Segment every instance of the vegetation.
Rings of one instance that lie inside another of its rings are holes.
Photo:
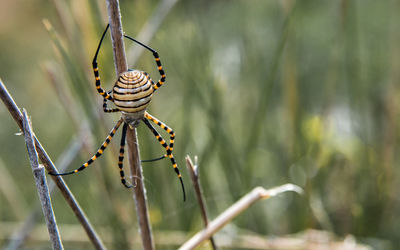
[[[380,249],[395,249],[400,243],[399,164],[400,98],[400,32],[399,1],[345,1],[177,1],[164,0],[174,6],[170,10],[158,9],[159,1],[121,1],[122,21],[126,34],[137,37],[146,23],[153,20],[153,12],[168,14],[148,44],[160,54],[168,81],[154,96],[148,111],[173,128],[176,134],[174,151],[187,188],[187,201],[183,203],[179,181],[167,160],[143,164],[152,226],[154,232],[185,232],[189,237],[202,228],[201,217],[185,166],[185,154],[198,155],[201,181],[210,218],[214,218],[235,201],[256,186],[271,187],[290,182],[300,186],[306,191],[303,196],[290,194],[255,205],[235,220],[226,231],[229,236],[251,231],[263,235],[280,235],[294,233],[311,228],[322,229],[343,237],[351,233],[359,241]],[[118,118],[119,114],[103,114],[102,99],[95,90],[91,61],[101,34],[108,20],[104,1],[66,1],[54,0],[51,4],[13,1],[4,2],[0,11],[0,76],[18,104],[26,109],[31,117],[33,129],[57,167],[75,141],[82,141],[82,147],[68,165],[68,170],[78,167],[94,153]],[[131,195],[120,183],[117,165],[120,131],[102,157],[86,170],[65,180],[95,227],[108,229],[102,235],[110,248],[125,249],[137,227]],[[23,136],[15,136],[19,131],[4,106],[0,105],[1,130],[0,171],[0,224],[23,221],[38,202]],[[104,89],[110,89],[116,79],[109,35],[99,56],[99,67]],[[138,129],[141,157],[146,160],[159,156],[164,152],[149,130],[142,125]],[[58,224],[77,224],[76,219],[57,190],[51,195]],[[144,70],[158,80],[158,72],[151,54],[145,51],[136,61],[132,53],[127,53],[130,67]],[[82,249],[90,245],[81,239],[71,239],[71,248]],[[126,51],[138,46],[125,40]],[[61,237],[68,238],[67,229],[60,228]],[[8,239],[0,237],[0,245],[7,245]]]

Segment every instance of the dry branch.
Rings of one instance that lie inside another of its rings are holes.
[[[40,204],[31,209],[30,213],[25,219],[23,223],[20,223],[19,227],[12,233],[11,240],[5,248],[7,250],[13,250],[20,249],[33,229],[37,221],[40,216]],[[61,155],[56,164],[62,173],[69,165],[79,152],[84,142],[83,141],[85,137],[81,136],[72,139],[70,144],[66,148]],[[49,191],[51,195],[55,188],[55,183],[51,182],[49,185]]]
[[[53,249],[63,249],[63,247],[60,236],[52,206],[48,187],[45,174],[44,167],[41,165],[39,165],[38,155],[34,144],[33,134],[29,119],[27,115],[25,108],[23,111],[23,128],[25,140],[30,161],[35,181],[37,187],[41,205],[50,238],[52,245]]]
[[[208,224],[208,219],[206,207],[203,197],[203,193],[199,180],[199,175],[197,161],[197,156],[195,156],[195,166],[192,162],[191,159],[187,154],[186,158],[186,162],[189,173],[194,187],[201,212],[205,227],[207,228]],[[210,238],[210,242],[214,250],[218,248],[217,247],[214,240],[212,236]]]
[[[290,184],[286,184],[272,189],[267,190],[262,187],[257,187],[243,197],[226,210],[215,219],[209,223],[207,228],[199,232],[181,246],[178,250],[184,250],[193,249],[199,245],[204,241],[208,239],[215,233],[237,216],[257,201],[262,199],[266,199],[286,191],[294,191],[302,194],[302,189],[296,185]]]
[[[142,170],[139,153],[139,148],[136,134],[136,128],[128,128],[127,133],[127,150],[128,152],[129,166],[131,170],[131,179],[134,186],[133,190],[140,233],[142,239],[143,249],[154,249],[154,243],[149,220],[146,195],[142,174]],[[116,69],[117,77],[128,69],[125,55],[123,39],[123,33],[121,21],[121,17],[118,0],[106,0],[110,25],[115,67]]]
[[[74,196],[71,192],[68,187],[60,176],[51,176],[51,177],[68,203],[72,209],[75,215],[85,230],[88,236],[96,248],[97,249],[106,249],[81,208],[80,207]],[[21,130],[23,130],[22,119],[22,114],[11,96],[7,90],[1,79],[0,80],[0,97],[3,102]],[[57,173],[58,172],[50,158],[40,143],[36,136],[33,136],[35,143],[36,149],[38,153],[40,160],[48,172]]]

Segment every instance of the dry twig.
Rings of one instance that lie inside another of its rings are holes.
[[[7,246],[3,249],[9,250],[13,250],[20,249],[33,229],[37,221],[40,216],[40,204],[30,210],[30,214],[25,218],[24,222],[20,224],[18,228],[12,233],[11,239]],[[84,136],[79,136],[72,139],[72,143],[69,144],[61,155],[56,164],[62,173],[69,165],[79,152],[83,144]],[[55,183],[51,182],[49,185],[49,191],[51,195],[55,188]]]
[[[215,233],[246,209],[251,205],[257,201],[262,199],[266,199],[286,191],[294,191],[302,194],[302,189],[296,185],[290,184],[286,184],[272,189],[267,190],[262,187],[257,187],[243,197],[226,210],[215,219],[209,223],[207,228],[199,232],[181,246],[178,250],[184,250],[193,249],[204,241],[208,239]]]
[[[139,148],[136,134],[136,128],[129,128],[127,131],[127,141],[129,164],[131,171],[131,178],[134,185],[133,190],[139,227],[139,231],[141,235],[143,247],[145,249],[154,249],[154,243],[152,235],[147,206],[147,202],[145,189],[142,174],[142,170],[139,153]],[[117,77],[128,69],[125,55],[123,39],[123,35],[119,5],[119,0],[106,0],[111,31],[112,43],[114,55],[114,60],[117,76]]]
[[[41,205],[50,238],[52,245],[53,249],[63,249],[63,246],[61,240],[54,213],[52,207],[50,196],[43,165],[39,165],[38,155],[35,146],[31,125],[25,109],[23,111],[23,129],[29,157],[35,181],[37,187]]]
[[[81,208],[76,200],[74,196],[71,192],[68,187],[60,176],[51,176],[53,180],[68,203],[72,209],[75,215],[85,230],[88,236],[96,248],[97,249],[106,249]],[[0,97],[21,130],[23,130],[22,119],[23,121],[22,114],[11,96],[3,83],[0,78]],[[57,173],[58,172],[50,158],[40,143],[36,136],[33,136],[35,143],[36,149],[38,153],[40,160],[48,172]]]
[[[207,228],[208,224],[208,220],[206,208],[203,197],[203,192],[201,186],[199,182],[199,175],[197,161],[197,156],[195,156],[195,164],[192,163],[191,158],[187,155],[185,159],[186,159],[187,168],[188,168],[190,175],[196,194],[196,196],[198,201],[205,227]],[[212,236],[211,235],[210,240],[211,244],[214,250],[218,248],[217,247],[214,240]]]

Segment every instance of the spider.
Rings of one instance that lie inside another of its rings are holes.
[[[98,158],[103,154],[119,127],[123,124],[118,165],[122,184],[127,188],[131,188],[133,186],[126,181],[123,169],[124,149],[127,129],[137,127],[141,121],[148,127],[165,150],[167,154],[155,159],[141,161],[146,162],[160,160],[164,158],[169,158],[176,173],[180,181],[183,193],[183,198],[185,202],[186,196],[183,181],[175,159],[172,153],[173,149],[175,134],[171,128],[147,112],[146,109],[150,102],[154,92],[164,84],[166,77],[158,53],[153,49],[129,36],[124,35],[124,37],[142,46],[153,53],[161,78],[156,84],[146,72],[134,69],[128,69],[128,71],[121,73],[118,78],[111,91],[106,92],[101,86],[99,72],[97,62],[97,57],[104,38],[109,28],[109,23],[103,33],[92,62],[97,92],[104,98],[103,107],[104,112],[108,113],[121,111],[122,115],[94,156],[93,156],[80,167],[72,171],[63,173],[48,173],[52,175],[68,175],[77,173],[85,169]],[[154,123],[166,131],[170,135],[169,144],[166,142],[150,122]],[[113,102],[117,108],[108,108],[107,101]]]

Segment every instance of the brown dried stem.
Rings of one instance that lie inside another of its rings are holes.
[[[29,215],[25,218],[24,222],[19,224],[19,226],[12,234],[11,239],[7,246],[3,249],[9,250],[13,250],[20,249],[33,229],[40,215],[40,204],[31,209]],[[62,173],[69,165],[79,152],[82,146],[85,137],[81,136],[77,137],[72,139],[72,143],[68,145],[61,155],[61,157],[57,160],[56,164]],[[49,191],[51,195],[55,188],[55,183],[51,182],[49,185]]]
[[[286,184],[272,189],[267,190],[262,187],[257,187],[243,197],[226,210],[215,219],[208,224],[207,228],[204,229],[196,234],[179,248],[179,250],[184,250],[193,249],[198,246],[203,242],[208,239],[215,233],[237,216],[252,205],[254,203],[259,200],[266,199],[286,191],[294,191],[302,194],[302,189],[296,185],[290,184]]]
[[[201,212],[205,227],[207,228],[208,224],[208,219],[206,207],[203,197],[203,192],[200,183],[199,179],[199,175],[197,161],[197,156],[195,156],[195,164],[193,164],[191,158],[187,155],[185,159],[186,159],[186,163],[192,182],[194,187]],[[214,240],[212,236],[210,238],[210,242],[214,250],[218,248],[217,247]]]
[[[127,131],[127,149],[129,161],[129,166],[131,170],[131,178],[134,185],[133,191],[135,202],[140,234],[142,239],[143,249],[154,249],[154,243],[149,220],[146,195],[142,174],[142,170],[139,153],[139,148],[136,133],[136,128],[129,128]],[[123,35],[119,5],[119,0],[106,0],[111,31],[112,42],[114,55],[114,60],[117,76],[128,70],[124,48]]]
[[[32,129],[30,123],[28,116],[25,109],[23,111],[23,129],[29,157],[35,181],[37,187],[41,205],[47,227],[52,245],[53,249],[64,249],[62,244],[61,239],[56,221],[51,202],[50,195],[47,183],[44,169],[43,165],[39,165],[38,155],[35,146]]]
[[[68,187],[60,176],[51,176],[51,177],[68,203],[72,209],[75,215],[79,221],[82,225],[88,236],[96,248],[97,249],[106,249],[81,208],[76,200],[74,196],[71,192]],[[22,119],[23,121],[22,114],[11,96],[3,83],[0,78],[0,99],[1,99],[21,130],[23,130]],[[36,137],[37,136],[33,136],[35,143],[36,149],[38,153],[40,160],[48,172],[57,173],[58,172],[50,158]]]

